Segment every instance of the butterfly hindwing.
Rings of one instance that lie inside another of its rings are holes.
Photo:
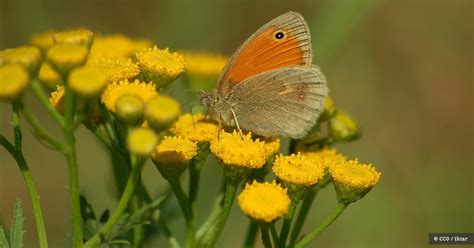
[[[257,134],[266,136],[270,136],[282,134],[294,138],[302,138],[313,127],[324,108],[323,103],[325,98],[328,94],[325,77],[317,67],[295,66],[268,71],[257,75],[247,79],[233,88],[227,101],[231,104],[241,128],[246,130],[250,130]]]

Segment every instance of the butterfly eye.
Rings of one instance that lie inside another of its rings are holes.
[[[281,31],[277,31],[274,36],[275,38],[279,40],[284,38],[285,34]]]

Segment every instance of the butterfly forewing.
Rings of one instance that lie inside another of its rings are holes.
[[[269,22],[258,30],[247,40],[243,43],[230,59],[223,71],[219,80],[218,91],[219,95],[226,95],[234,86],[251,77],[266,71],[289,66],[311,66],[312,55],[309,28],[301,15],[295,12],[288,12]]]
[[[323,102],[328,93],[324,76],[317,67],[294,66],[268,71],[252,77],[235,86],[229,94],[228,102],[231,104],[241,128],[245,130],[250,130],[255,133],[266,136],[280,135],[281,134],[294,138],[302,138],[313,127],[323,110]]]

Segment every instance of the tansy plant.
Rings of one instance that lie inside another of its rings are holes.
[[[364,197],[379,181],[380,175],[372,165],[349,159],[332,148],[336,143],[352,141],[359,137],[358,125],[350,115],[336,107],[332,99],[326,99],[324,112],[311,132],[302,140],[290,140],[289,154],[280,154],[280,139],[260,137],[247,133],[242,135],[234,130],[226,130],[204,113],[182,113],[181,105],[173,98],[164,94],[163,90],[184,73],[185,86],[192,89],[211,89],[227,58],[223,56],[199,52],[175,52],[152,45],[151,41],[133,39],[120,35],[95,35],[89,30],[83,28],[57,32],[49,32],[33,36],[30,45],[0,51],[0,100],[12,107],[13,140],[0,134],[0,143],[17,162],[30,197],[38,235],[38,246],[44,248],[48,246],[47,236],[39,198],[22,143],[22,115],[30,126],[35,136],[41,143],[63,155],[68,172],[71,223],[72,229],[68,233],[73,247],[143,246],[150,235],[165,235],[170,247],[214,247],[222,233],[232,232],[226,223],[235,202],[249,219],[247,237],[242,241],[243,247],[254,247],[259,228],[264,247],[305,247],[332,223],[349,205]],[[79,126],[84,126],[101,142],[111,158],[114,182],[119,194],[118,203],[114,210],[97,217],[86,197],[80,195],[77,157],[85,154],[76,154],[76,132]],[[222,170],[222,186],[206,219],[200,223],[196,204],[200,198],[201,172],[209,156],[213,156]],[[338,203],[321,223],[303,236],[301,231],[317,192],[333,183]],[[151,195],[141,178],[142,169],[150,160],[161,175],[169,184],[169,192],[159,196]],[[53,135],[23,101],[26,90],[30,91],[61,129],[63,137]],[[0,228],[0,247],[21,247],[23,230],[21,205],[17,202],[9,241],[4,233],[4,228]],[[185,224],[181,230],[171,230],[167,223],[177,216],[160,210],[170,204],[168,194],[176,196]],[[185,232],[185,240],[177,240],[173,231]],[[186,177],[188,188],[183,187],[184,173],[190,174]]]

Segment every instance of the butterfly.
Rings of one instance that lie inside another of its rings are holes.
[[[288,12],[275,18],[260,28],[241,45],[231,57],[225,66],[218,80],[217,88],[211,92],[202,92],[198,95],[198,99],[212,117],[227,126],[237,127],[240,133],[244,130],[266,137],[283,135],[296,139],[303,138],[313,127],[324,108],[323,102],[328,94],[326,79],[318,67],[312,65],[312,53],[310,32],[307,23],[299,13],[293,12]]]

